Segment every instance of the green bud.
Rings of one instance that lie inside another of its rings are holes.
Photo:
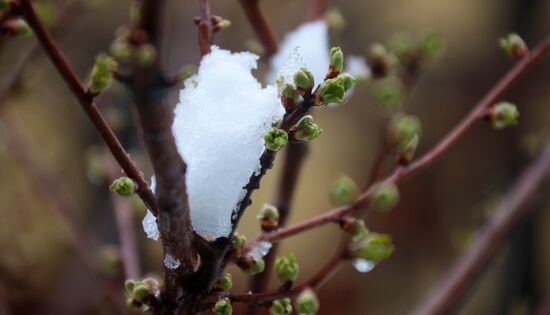
[[[406,115],[399,113],[392,117],[389,126],[389,133],[391,140],[395,146],[397,146],[398,151],[402,151],[404,148],[415,135],[421,135],[421,125],[420,121],[417,117],[410,115]]]
[[[336,77],[336,80],[339,80],[342,84],[344,87],[345,91],[347,91],[354,87],[356,83],[356,81],[354,77],[347,73],[342,73]]]
[[[398,203],[399,199],[399,191],[396,185],[390,182],[388,183],[384,183],[378,184],[372,196],[372,202],[376,210],[382,211],[386,211],[391,209]]]
[[[101,271],[110,276],[117,276],[121,274],[122,270],[122,261],[118,247],[114,245],[105,245],[100,249],[99,254],[99,264]]]
[[[130,6],[129,14],[130,18],[130,21],[133,23],[137,23],[140,21],[141,17],[141,7],[139,2],[137,1],[133,1]]]
[[[221,299],[217,301],[214,307],[214,311],[216,315],[231,315],[233,311],[233,309],[231,303],[229,299],[225,298],[226,299]]]
[[[330,79],[323,82],[320,86],[317,92],[320,98],[320,104],[327,105],[333,103],[343,103],[346,90],[341,80],[334,79]]]
[[[374,78],[382,78],[388,75],[397,62],[397,60],[394,54],[387,51],[386,47],[382,44],[378,43],[375,43],[370,46],[368,54],[369,65]]]
[[[261,226],[263,231],[271,231],[277,228],[279,224],[279,214],[278,209],[274,206],[270,204],[264,204],[257,217],[258,220],[260,220]]]
[[[101,53],[97,55],[94,66],[91,73],[91,78],[90,82],[88,86],[88,91],[93,94],[97,94],[104,90],[111,84],[113,76],[113,72],[116,68],[116,61],[105,53]]]
[[[347,205],[354,203],[358,196],[359,192],[358,188],[354,180],[347,176],[341,175],[339,179],[333,183],[330,193],[330,198],[333,204],[338,206]]]
[[[407,142],[399,152],[399,156],[398,158],[400,163],[407,165],[412,160],[414,156],[419,143],[419,138],[418,134],[414,134],[412,138]]]
[[[507,102],[501,102],[494,105],[489,111],[489,117],[492,124],[494,128],[499,129],[506,128],[504,127],[514,126],[518,124],[519,116],[519,112],[517,108],[514,104]]]
[[[9,10],[10,8],[10,1],[8,0],[0,0],[0,12]]]
[[[112,191],[117,193],[122,196],[127,197],[131,196],[136,190],[136,186],[132,179],[124,176],[113,181],[109,188]]]
[[[387,258],[393,253],[394,247],[392,243],[392,239],[390,235],[384,234],[375,233],[371,232],[366,237],[362,239],[357,242],[352,243],[349,248],[349,252],[353,257],[357,258],[361,258],[371,262],[378,263]]]
[[[389,47],[395,54],[401,63],[406,66],[410,63],[415,56],[417,52],[417,44],[415,39],[412,35],[403,33],[398,33],[391,36],[389,43]]]
[[[12,30],[14,35],[17,36],[26,37],[30,37],[33,33],[32,29],[31,28],[27,23],[27,22],[22,19],[15,19],[11,24]]]
[[[330,60],[330,64],[332,68],[332,70],[337,72],[339,73],[343,71],[344,63],[344,55],[340,47],[332,47],[329,53]]]
[[[402,97],[402,89],[400,83],[394,78],[390,77],[375,83],[374,90],[374,96],[378,102],[382,104],[386,109],[391,110],[396,108],[400,105]]]
[[[288,257],[280,256],[277,257],[275,263],[275,268],[277,276],[279,280],[282,284],[295,281],[297,279],[299,272],[299,267],[296,261],[296,256],[292,253],[288,253]]]
[[[283,299],[274,300],[269,310],[270,314],[271,315],[290,315],[292,312],[292,307],[291,300],[288,298],[281,298]]]
[[[519,59],[523,58],[529,51],[529,50],[526,44],[523,40],[517,33],[511,33],[506,36],[500,39],[499,43],[502,49],[504,49],[507,54],[514,58]]]
[[[313,75],[307,68],[302,68],[296,72],[293,77],[294,84],[299,88],[306,90],[312,89],[315,83]]]
[[[226,19],[222,19],[218,24],[217,22],[217,27],[221,28],[219,29],[224,29],[229,28],[232,24],[232,22],[231,21]]]
[[[425,58],[433,60],[437,58],[443,54],[445,50],[445,42],[443,38],[439,33],[431,31],[423,31],[420,35],[419,41],[420,51]]]
[[[354,241],[358,241],[364,238],[369,234],[369,230],[366,227],[363,220],[356,220],[352,233],[352,240]]]
[[[136,284],[136,282],[130,279],[129,279],[125,281],[124,285],[127,292],[129,293],[133,292],[133,290]]]
[[[244,270],[246,274],[250,275],[250,276],[263,272],[265,268],[265,261],[261,258],[259,259],[254,261],[254,262],[251,267],[245,270]]]
[[[235,250],[239,250],[243,247],[246,242],[246,237],[236,232],[235,232],[232,237],[232,245]]]
[[[183,82],[187,79],[193,75],[197,73],[198,69],[196,65],[192,64],[187,64],[189,65],[185,65],[178,73],[176,78],[178,82]]]
[[[323,129],[318,126],[314,121],[312,115],[307,115],[298,121],[298,122],[293,128],[293,136],[296,140],[305,141],[310,141],[315,139],[320,136],[323,131]]]
[[[143,44],[139,46],[138,46],[135,52],[137,61],[141,66],[146,67],[152,65],[156,58],[157,54],[157,52],[155,46],[151,44]]]
[[[137,301],[141,302],[145,299],[151,296],[152,294],[149,288],[146,284],[142,282],[137,282],[139,283],[136,283],[132,291],[132,297]]]
[[[229,273],[225,272],[221,274],[216,284],[216,287],[220,288],[222,290],[227,291],[231,289],[233,284],[232,281],[232,275]]]
[[[300,293],[296,299],[296,307],[297,311],[301,314],[314,314],[318,312],[320,305],[319,301],[314,291],[310,289],[306,289]]]
[[[279,151],[288,141],[288,136],[286,132],[284,130],[276,128],[275,129],[274,127],[269,129],[267,133],[264,136],[264,140],[266,148],[271,151]]]
[[[299,96],[295,89],[293,85],[289,84],[285,84],[282,88],[281,93],[282,96],[293,101],[297,101],[299,97]]]
[[[139,310],[142,304],[131,297],[128,297],[126,300],[126,305],[128,309],[128,310],[133,311],[135,312]]]
[[[132,47],[128,42],[126,39],[120,38],[118,38],[112,42],[110,46],[110,52],[112,56],[116,59],[120,61],[127,61],[129,60],[132,53]]]
[[[335,31],[333,32],[338,32],[342,31],[345,27],[346,26],[346,22],[345,18],[339,9],[335,8],[333,8],[328,11],[325,15],[325,20],[330,30]]]

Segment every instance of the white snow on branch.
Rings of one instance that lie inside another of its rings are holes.
[[[292,74],[305,65],[313,74],[315,79],[315,83],[318,84],[322,82],[329,68],[330,63],[329,54],[328,28],[325,21],[320,20],[302,24],[296,29],[286,35],[280,46],[279,50],[271,59],[271,71],[268,77],[268,82],[273,84],[281,73],[279,73],[280,68],[284,72],[283,75],[288,74]],[[301,57],[304,63],[298,62],[294,62],[296,53]]]
[[[252,174],[258,172],[260,167],[260,157],[264,150],[263,134],[277,121],[282,118],[284,111],[278,97],[276,88],[272,86],[264,88],[250,72],[257,67],[258,56],[247,52],[235,53],[213,46],[211,53],[203,57],[197,74],[185,81],[185,88],[181,91],[179,104],[175,107],[175,115],[172,129],[178,150],[187,164],[186,181],[193,229],[207,240],[229,235],[232,229],[231,217],[243,195],[243,189]]]

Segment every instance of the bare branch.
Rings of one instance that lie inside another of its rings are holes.
[[[212,43],[212,26],[210,10],[210,6],[208,0],[199,0],[200,14],[200,20],[198,26],[198,38],[200,51],[202,57],[210,52],[210,47]]]
[[[247,16],[255,31],[265,50],[265,56],[268,57],[272,56],[274,53],[278,51],[278,42],[273,31],[266,18],[259,5],[259,0],[240,0],[242,6]]]
[[[500,247],[510,234],[534,209],[528,205],[533,201],[535,194],[550,175],[550,142],[543,155],[527,169],[494,212],[485,227],[478,233],[471,246],[452,268],[449,273],[427,298],[412,314],[430,315],[447,314],[453,309],[487,266],[498,251]]]
[[[115,158],[126,174],[138,183],[138,193],[148,207],[154,211],[157,209],[155,197],[153,193],[149,188],[147,181],[144,180],[143,175],[124,149],[116,136],[99,112],[91,97],[87,94],[78,80],[76,75],[39,19],[31,4],[30,0],[21,0],[20,3],[22,13],[25,19],[36,35],[41,45],[64,80],[73,94],[74,94],[107,145]]]

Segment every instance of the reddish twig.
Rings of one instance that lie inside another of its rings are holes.
[[[242,6],[259,39],[263,46],[265,50],[265,56],[270,57],[278,51],[278,42],[274,33],[266,18],[259,5],[259,0],[240,0]]]
[[[543,301],[542,302],[536,309],[533,313],[533,315],[550,315],[550,299],[545,299],[547,300]]]
[[[200,14],[200,20],[198,24],[198,39],[201,56],[203,56],[209,53],[212,42],[212,26],[210,10],[210,6],[208,0],[199,0]]]
[[[307,17],[308,20],[311,21],[322,19],[324,14],[326,10],[326,0],[308,0]]]
[[[109,148],[111,152],[126,174],[138,183],[138,193],[148,207],[156,212],[157,207],[155,197],[144,178],[142,173],[131,159],[128,154],[124,149],[116,136],[99,112],[91,97],[87,94],[77,78],[76,75],[39,19],[31,4],[30,0],[21,0],[20,3],[22,14],[27,22],[33,30],[41,45],[64,80],[81,105]]]
[[[450,272],[419,307],[411,314],[426,315],[437,315],[448,314],[457,304],[487,266],[495,255],[502,244],[516,227],[534,210],[528,206],[533,200],[534,195],[550,175],[550,144],[543,155],[528,168],[507,195],[505,199],[497,208],[486,225],[477,235],[469,249],[457,262]]]

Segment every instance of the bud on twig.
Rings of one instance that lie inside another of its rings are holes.
[[[14,20],[10,20],[6,23],[7,28],[9,29],[9,33],[10,33],[14,36],[26,37],[30,37],[33,33],[32,29],[30,27],[27,23],[27,22],[22,19],[12,19]]]
[[[526,44],[523,40],[517,33],[511,33],[506,36],[500,39],[499,43],[502,49],[504,49],[507,54],[516,59],[521,59],[529,53],[529,49]]]
[[[348,249],[351,256],[356,258],[360,258],[374,263],[378,263],[387,258],[393,253],[394,247],[392,243],[392,239],[390,235],[384,234],[375,233],[371,232],[364,238],[356,242],[351,243]]]
[[[126,38],[117,38],[111,43],[110,48],[110,52],[113,57],[118,60],[121,61],[125,62],[129,60],[132,54],[133,49],[129,42],[128,42]]]
[[[371,69],[373,78],[377,79],[382,78],[388,75],[392,69],[396,62],[396,58],[392,53],[388,52],[385,46],[379,43],[373,43],[370,47],[368,55],[369,65]]]
[[[214,311],[216,315],[230,315],[232,314],[233,310],[230,300],[226,298],[217,301],[214,307]]]
[[[138,64],[143,67],[147,67],[153,64],[156,58],[157,54],[157,52],[155,46],[149,43],[145,43],[147,44],[142,44],[137,47],[135,51],[135,57]]]
[[[292,307],[291,300],[288,298],[281,298],[283,299],[274,300],[269,310],[270,314],[271,315],[290,315],[292,312]]]
[[[252,259],[251,263],[252,263],[250,267],[244,270],[246,274],[251,276],[259,273],[263,272],[265,268],[265,260],[264,262],[263,258],[255,259],[251,257],[250,258]]]
[[[389,134],[390,140],[393,146],[396,146],[398,152],[401,152],[404,148],[415,135],[421,135],[421,125],[420,121],[417,117],[410,115],[406,115],[399,113],[393,116],[389,124]]]
[[[291,136],[295,139],[301,141],[310,141],[320,136],[323,131],[314,121],[312,115],[307,115],[298,121],[298,123],[291,128]]]
[[[313,74],[306,68],[302,68],[296,72],[293,77],[294,84],[299,88],[306,91],[312,89],[315,83]]]
[[[346,91],[342,80],[332,79],[328,79],[322,83],[319,87],[317,91],[318,99],[314,102],[318,105],[326,105],[334,103],[340,104],[344,102],[344,97]]]
[[[356,220],[355,223],[352,233],[352,241],[357,241],[364,238],[369,234],[369,230],[366,227],[363,220]]]
[[[501,102],[494,105],[488,112],[488,117],[492,124],[494,128],[498,129],[502,129],[506,127],[518,125],[519,116],[519,112],[517,108],[514,104],[507,102]]]
[[[348,176],[342,175],[332,186],[330,193],[330,198],[333,204],[339,206],[348,205],[352,204],[356,200],[359,193],[358,188],[355,182],[350,178]]]
[[[123,176],[113,181],[109,188],[111,191],[115,192],[124,197],[128,197],[135,193],[137,186],[133,181],[133,180],[127,177]]]
[[[299,267],[296,261],[296,256],[292,253],[288,253],[288,257],[280,256],[277,257],[275,263],[275,268],[277,276],[279,280],[282,284],[295,281],[297,279],[299,272]]]
[[[378,82],[373,86],[374,90],[374,95],[378,102],[380,102],[386,109],[391,110],[395,109],[401,104],[402,94],[402,87],[400,82],[396,78],[392,77],[388,77]]]
[[[229,273],[225,272],[221,274],[216,284],[216,287],[224,291],[227,291],[231,289],[233,284],[232,281],[232,275]]]
[[[268,204],[264,204],[257,217],[261,225],[262,231],[273,231],[278,227],[279,223],[279,213],[277,208],[272,205]]]
[[[382,211],[386,211],[392,208],[398,203],[399,199],[399,192],[397,187],[394,183],[388,182],[390,183],[382,183],[378,184],[372,196],[372,203],[376,210]]]
[[[343,71],[344,63],[344,55],[340,47],[332,47],[329,53],[330,63],[330,70],[336,72],[336,75],[342,72]]]
[[[335,31],[333,32],[338,32],[342,31],[345,27],[346,26],[346,22],[345,18],[340,10],[336,8],[333,8],[328,11],[325,15],[325,20],[330,30]]]
[[[103,53],[100,53],[96,58],[94,66],[91,73],[91,79],[87,89],[90,94],[96,95],[105,89],[111,84],[113,76],[113,72],[116,68],[116,62],[114,59]]]
[[[235,232],[232,237],[232,243],[233,249],[238,251],[239,250],[243,247],[246,242],[246,237],[236,232]]]
[[[414,134],[412,138],[410,138],[408,142],[399,150],[398,157],[398,162],[404,165],[408,165],[413,158],[414,156],[419,143],[419,138],[418,134]]]
[[[299,95],[294,86],[290,84],[284,84],[280,91],[281,97],[281,101],[283,105],[287,112],[289,112],[293,110],[298,107],[299,103],[298,101],[299,99]]]
[[[314,291],[308,288],[304,290],[300,293],[296,299],[296,308],[299,314],[314,314],[318,312],[320,305],[319,301]]]
[[[264,135],[264,139],[265,145],[268,150],[277,152],[278,151],[288,142],[288,136],[286,132],[284,130],[276,128],[275,129],[274,127],[269,129],[267,133]]]

